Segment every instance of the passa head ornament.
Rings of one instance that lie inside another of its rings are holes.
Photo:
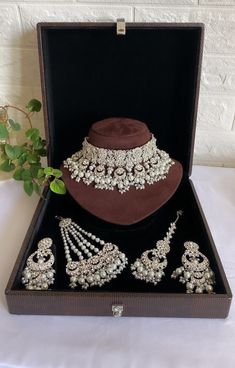
[[[82,148],[64,161],[62,166],[63,178],[68,190],[75,200],[84,208],[98,217],[112,223],[127,225],[140,221],[161,207],[175,192],[182,178],[182,167],[179,162],[171,158],[168,153],[157,146],[155,136],[149,130],[146,124],[137,120],[126,118],[117,118],[113,117],[98,121],[91,126],[87,137],[83,139]]]

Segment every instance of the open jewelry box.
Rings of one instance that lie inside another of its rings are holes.
[[[202,24],[182,24],[126,23],[126,34],[117,35],[117,23],[40,23],[38,27],[39,53],[49,164],[58,168],[63,160],[79,149],[83,140],[93,122],[112,116],[123,116],[144,121],[157,139],[158,146],[166,151],[183,165],[184,174],[180,186],[170,200],[152,215],[136,224],[127,226],[113,224],[103,221],[88,213],[77,204],[69,194],[62,196],[55,195],[48,191],[45,193],[46,199],[40,201],[24,241],[6,289],[6,296],[10,313],[21,314],[89,315],[113,315],[114,306],[118,305],[123,316],[209,317],[214,318],[225,318],[228,314],[232,296],[226,277],[190,177],[191,173],[198,100],[204,29]],[[69,279],[65,271],[65,256],[56,216],[70,217],[77,222],[85,229],[99,236],[106,241],[114,242],[128,256],[129,264],[117,278],[99,288],[70,290],[68,286]],[[185,286],[170,277],[173,270],[181,264],[181,257],[184,250],[183,243],[191,239],[199,244],[201,252],[206,255],[215,274],[216,283],[214,288],[215,294],[185,294]],[[162,239],[179,208],[185,212],[179,221],[168,256],[168,266],[165,271],[166,275],[157,286],[135,279],[130,271],[130,265],[144,251],[153,247],[157,240]],[[44,237],[51,237],[55,243],[56,261],[56,279],[52,289],[44,291],[25,290],[21,283],[21,275],[28,256],[36,249],[38,241]],[[128,206],[122,211],[128,211]]]

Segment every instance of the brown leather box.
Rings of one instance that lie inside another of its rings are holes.
[[[6,296],[10,313],[22,314],[83,315],[113,315],[112,307],[117,304],[123,306],[123,316],[209,317],[216,318],[225,318],[228,314],[232,296],[224,271],[192,183],[190,179],[197,111],[204,28],[202,24],[182,24],[126,23],[126,35],[117,35],[116,23],[40,23],[38,27],[39,52],[46,132],[48,145],[48,158],[51,165],[59,167],[62,161],[80,148],[83,139],[87,134],[92,123],[113,116],[123,116],[144,121],[156,137],[159,148],[163,149],[182,164],[184,172],[182,181],[178,189],[168,202],[152,215],[138,223],[128,226],[116,225],[100,220],[80,207],[69,195],[60,196],[47,192],[45,201],[40,201],[26,236],[6,289]],[[68,287],[69,280],[65,272],[65,261],[64,252],[55,215],[71,217],[83,227],[104,239],[116,243],[127,256],[130,264],[145,250],[153,247],[156,241],[163,238],[178,209],[182,209],[184,213],[177,225],[177,230],[172,241],[165,278],[156,286],[134,279],[128,267],[114,280],[101,288],[71,291]],[[188,240],[196,241],[200,246],[200,250],[208,257],[216,279],[215,294],[185,294],[185,286],[170,277],[173,270],[180,264],[183,251],[183,243]],[[45,236],[53,238],[56,248],[56,282],[52,291],[25,291],[21,284],[21,274],[27,258],[36,248],[38,241]],[[127,206],[123,211],[129,211]]]

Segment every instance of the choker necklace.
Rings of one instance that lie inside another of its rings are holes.
[[[88,142],[87,138],[84,140],[82,149],[74,154],[64,162],[64,167],[68,169],[71,174],[71,178],[78,182],[81,180],[87,185],[93,184],[98,189],[112,190],[116,189],[121,193],[127,192],[132,186],[136,189],[144,189],[146,184],[153,184],[166,178],[170,168],[175,163],[165,151],[158,149],[156,143],[156,139],[152,134],[152,138],[144,145],[132,149],[124,150],[116,150],[101,148],[94,146]]]

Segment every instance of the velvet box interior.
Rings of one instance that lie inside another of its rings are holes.
[[[61,196],[47,192],[45,201],[40,201],[17,260],[6,290],[8,304],[10,313],[32,314],[112,315],[112,304],[123,304],[123,316],[140,316],[227,317],[231,300],[231,292],[204,216],[190,179],[194,141],[203,43],[203,24],[154,24],[126,23],[126,34],[121,36],[116,34],[116,23],[77,23],[73,24],[43,23],[38,25],[39,54],[41,66],[41,74],[49,164],[58,168],[62,161],[78,150],[92,123],[105,118],[115,116],[123,116],[140,120],[146,123],[152,133],[156,136],[158,147],[165,150],[174,158],[182,163],[184,171],[182,182],[173,197],[155,213],[139,223],[127,226],[115,225],[98,219],[81,208],[68,194]],[[65,271],[65,258],[56,215],[70,217],[83,227],[106,241],[110,241],[118,245],[128,258],[129,266],[117,278],[99,288],[95,287],[85,290],[72,290],[68,287],[69,279]],[[215,275],[216,283],[214,288],[215,294],[185,294],[185,286],[170,277],[173,270],[181,265],[181,257],[184,250],[183,243],[189,240],[195,241],[200,245],[200,249],[208,258]],[[27,258],[37,247],[37,242],[44,237],[51,237],[55,243],[56,263],[56,279],[52,290],[44,291],[25,291],[21,284],[21,275]],[[157,240],[163,239],[170,223],[174,221],[177,210],[183,210],[184,214],[178,222],[176,232],[172,240],[165,276],[157,286],[135,279],[130,270],[130,265],[145,250],[153,248]],[[128,205],[122,211],[128,211]]]

